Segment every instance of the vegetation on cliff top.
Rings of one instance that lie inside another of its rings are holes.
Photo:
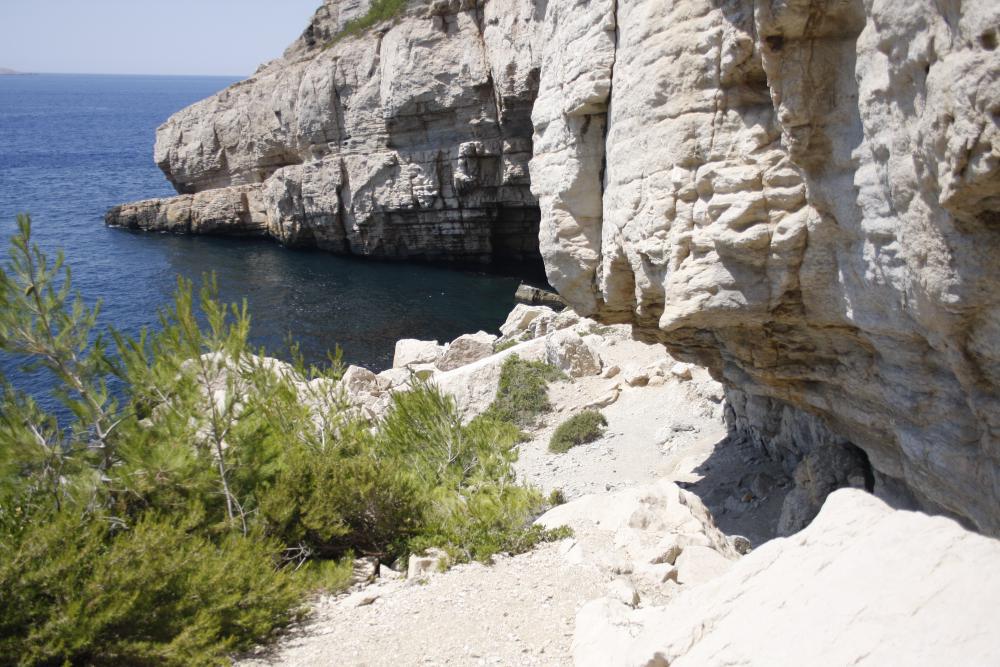
[[[360,35],[378,23],[392,19],[400,15],[407,5],[408,0],[373,0],[368,11],[362,16],[351,20],[346,23],[343,29],[331,38],[324,48],[328,49],[343,39]]]
[[[494,416],[483,416],[463,425],[451,399],[426,386],[396,396],[388,417],[374,425],[358,420],[336,386],[341,366],[335,357],[328,368],[306,368],[297,353],[291,366],[267,358],[247,344],[250,322],[246,307],[220,305],[210,279],[196,298],[191,285],[181,280],[172,306],[163,312],[159,328],[132,339],[113,331],[98,332],[97,313],[74,294],[61,257],[52,264],[30,241],[30,220],[21,216],[8,267],[0,270],[0,352],[23,359],[26,368],[51,374],[59,383],[55,396],[71,417],[62,420],[0,377],[0,664],[225,664],[229,653],[250,647],[301,615],[303,598],[311,589],[344,586],[353,556],[372,555],[387,563],[428,546],[445,547],[456,559],[484,559],[499,551],[521,551],[552,535],[529,524],[544,502],[535,490],[516,484],[512,467],[519,428]]]

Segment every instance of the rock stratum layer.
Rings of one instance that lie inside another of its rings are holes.
[[[367,11],[367,2],[329,0],[298,43],[252,77],[174,116],[158,131],[156,159],[181,196],[122,206],[109,212],[108,223],[138,228],[217,233],[268,234],[282,242],[374,256],[480,260],[541,252],[550,282],[580,314],[604,321],[632,323],[637,336],[664,343],[674,355],[704,365],[729,387],[730,423],[786,463],[803,484],[814,483],[823,447],[853,444],[865,452],[874,491],[916,507],[951,514],[989,534],[1000,535],[1000,295],[1000,6],[989,0],[958,2],[867,0],[511,0],[411,2],[402,15],[359,36],[336,40],[347,21]],[[826,490],[858,480],[851,470],[824,480]]]

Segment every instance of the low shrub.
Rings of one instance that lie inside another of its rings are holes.
[[[549,382],[565,379],[565,375],[557,368],[541,361],[526,361],[515,355],[511,355],[503,363],[496,397],[486,414],[492,418],[513,423],[520,427],[528,427],[534,425],[538,416],[549,411],[551,406],[547,393]]]
[[[180,281],[173,306],[162,314],[159,329],[134,338],[96,330],[97,312],[74,295],[60,256],[53,264],[30,242],[30,220],[21,216],[9,263],[0,269],[0,352],[53,375],[66,416],[50,414],[0,376],[0,664],[228,664],[227,655],[258,643],[297,617],[310,590],[346,588],[354,556],[376,556],[385,563],[430,546],[446,549],[455,560],[487,559],[496,552],[519,552],[562,533],[531,526],[545,502],[537,490],[517,484],[513,468],[520,431],[512,420],[486,414],[464,425],[452,399],[426,384],[396,395],[386,418],[374,425],[355,417],[337,387],[340,369],[336,356],[328,369],[306,368],[296,354],[291,365],[276,363],[248,345],[249,317],[245,307],[220,305],[211,279],[196,298],[190,282]],[[534,412],[555,369],[516,360],[504,371],[502,413],[516,419]]]
[[[563,453],[575,446],[592,442],[601,436],[607,424],[607,420],[600,412],[592,410],[586,410],[571,417],[558,426],[551,437],[549,445],[549,451],[555,453]]]
[[[298,615],[307,580],[279,565],[281,546],[276,541],[230,533],[216,543],[206,537],[189,534],[180,521],[150,513],[128,530],[113,529],[108,517],[93,518],[68,510],[33,525],[16,544],[4,543],[0,548],[0,654],[3,664],[35,665],[40,664],[230,664],[225,653],[248,648]]]

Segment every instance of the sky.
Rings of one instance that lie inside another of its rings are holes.
[[[250,75],[262,63],[277,57],[301,34],[323,0],[0,0],[0,67],[24,72],[43,73],[170,74],[204,75]]]

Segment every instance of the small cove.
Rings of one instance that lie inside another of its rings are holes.
[[[104,227],[103,216],[108,207],[126,201],[174,194],[152,159],[155,130],[170,114],[227,86],[233,78],[75,75],[40,75],[0,78],[0,233],[6,246],[19,212],[32,213],[36,243],[52,255],[62,248],[73,271],[74,283],[88,303],[102,301],[102,322],[133,336],[146,326],[156,326],[158,309],[168,304],[180,275],[199,283],[203,275],[214,271],[224,301],[247,300],[253,319],[252,341],[280,355],[288,336],[298,341],[308,362],[322,362],[336,344],[342,347],[345,361],[378,370],[390,365],[395,340],[405,337],[446,340],[476,329],[495,330],[511,307],[518,278],[478,271],[408,263],[390,263],[284,248],[267,241],[131,233]],[[22,374],[10,359],[0,359],[0,369],[20,390],[37,391],[44,378]]]

